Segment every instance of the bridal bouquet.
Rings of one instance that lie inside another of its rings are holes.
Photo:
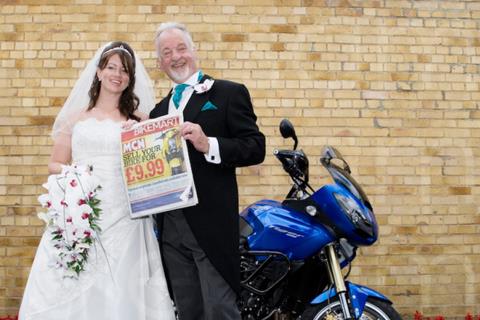
[[[38,217],[46,223],[47,230],[51,235],[51,243],[53,247],[52,266],[64,269],[64,277],[77,278],[81,272],[85,270],[90,248],[94,245],[97,235],[101,230],[98,224],[101,211],[96,193],[101,187],[94,175],[92,175],[92,167],[88,166],[73,165],[69,166],[63,166],[60,174],[51,175],[43,186],[49,192],[41,195],[38,200],[47,211],[39,213]]]

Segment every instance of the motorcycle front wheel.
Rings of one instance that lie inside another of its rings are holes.
[[[345,319],[339,300],[333,300],[322,304],[309,306],[299,319],[306,320],[341,320]],[[366,303],[362,314],[359,320],[402,320],[401,316],[398,313],[392,306],[392,305],[386,302],[374,299],[368,299]]]

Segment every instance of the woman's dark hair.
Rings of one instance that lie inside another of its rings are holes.
[[[102,70],[105,68],[111,56],[115,54],[119,55],[123,66],[129,75],[129,83],[127,88],[122,92],[119,103],[119,107],[120,113],[128,119],[133,119],[140,122],[140,118],[133,113],[138,109],[139,99],[134,93],[135,81],[135,61],[134,52],[128,44],[120,41],[116,41],[107,46],[102,53],[97,67]],[[87,110],[93,109],[98,99],[100,92],[101,84],[96,73],[95,74],[94,79],[89,91],[90,102]]]

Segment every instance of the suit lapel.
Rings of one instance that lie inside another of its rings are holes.
[[[209,91],[199,94],[193,92],[183,111],[184,121],[194,121],[194,120],[200,112],[202,108],[209,99],[211,88]],[[159,103],[158,107],[158,111],[156,111],[155,117],[159,117],[168,114],[170,100],[172,95],[172,90],[170,90],[169,94]],[[205,74],[200,81],[201,84],[206,80],[212,78]]]
[[[168,114],[169,104],[170,98],[171,100],[172,90],[170,90],[169,94],[164,99],[163,98],[159,104],[159,108],[157,117],[163,116]]]
[[[193,121],[197,116],[201,110],[201,109],[208,100],[211,89],[209,91],[199,94],[193,92],[183,112],[185,121]],[[207,75],[204,75],[199,83],[203,83],[206,79],[211,79],[211,77]]]

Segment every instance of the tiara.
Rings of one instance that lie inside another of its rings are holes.
[[[122,45],[120,45],[120,46],[112,48],[104,52],[102,55],[103,56],[110,52],[117,51],[119,50],[122,51],[126,52],[131,58],[133,58],[130,52]]]

